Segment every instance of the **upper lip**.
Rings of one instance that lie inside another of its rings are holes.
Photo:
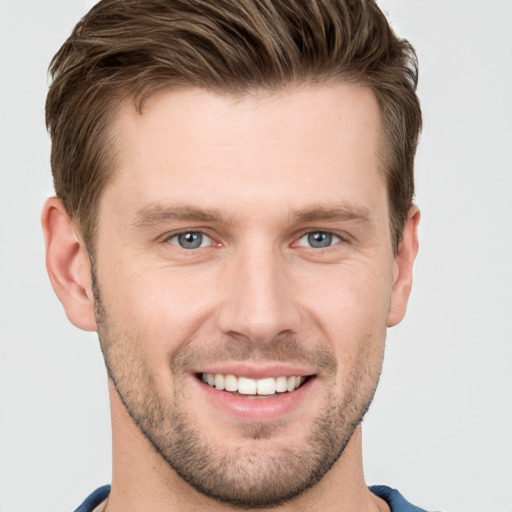
[[[317,374],[314,368],[296,365],[292,365],[284,363],[243,363],[237,362],[235,363],[225,363],[208,365],[197,369],[194,373],[199,374],[205,373],[214,374],[233,375],[239,377],[245,377],[255,379],[259,379],[269,377],[275,378],[284,376],[288,377],[295,376],[309,376]]]

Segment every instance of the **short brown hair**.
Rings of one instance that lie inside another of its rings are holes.
[[[391,232],[395,249],[400,241],[404,223],[414,195],[413,163],[421,124],[421,111],[416,93],[417,79],[417,59],[413,48],[407,41],[396,37],[374,0],[102,0],[81,20],[51,62],[50,70],[53,80],[46,102],[46,119],[52,140],[51,161],[55,190],[79,228],[89,249],[94,245],[97,210],[101,192],[113,175],[116,166],[114,137],[109,129],[117,107],[122,100],[131,97],[140,112],[146,98],[157,91],[168,88],[194,86],[220,92],[239,94],[258,88],[273,90],[287,86],[335,81],[346,81],[368,86],[374,91],[381,107],[386,149],[384,159],[389,200]]]

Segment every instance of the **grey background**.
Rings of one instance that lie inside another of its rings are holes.
[[[417,201],[422,210],[421,243],[409,313],[404,322],[389,333],[386,359],[380,389],[364,424],[365,462],[368,483],[384,483],[400,489],[410,501],[429,509],[459,512],[512,512],[512,353],[511,330],[512,248],[510,191],[512,186],[510,148],[512,141],[512,2],[508,0],[475,1],[467,0],[399,0],[382,2],[399,34],[409,38],[418,50],[421,67],[421,95],[425,124],[417,161]],[[39,218],[42,202],[52,191],[49,164],[49,140],[44,127],[43,112],[47,83],[46,66],[77,20],[94,2],[83,0],[1,0],[0,9],[0,512],[71,512],[94,487],[110,482],[110,426],[105,374],[95,334],[80,332],[68,323],[45,274]]]

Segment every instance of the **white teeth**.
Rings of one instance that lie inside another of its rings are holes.
[[[225,379],[223,375],[221,374],[215,374],[214,380],[216,389],[220,390],[224,390],[225,388]]]
[[[275,388],[276,392],[286,392],[287,390],[287,378],[285,377],[279,377],[276,379],[276,383]]]
[[[256,381],[257,393],[259,395],[270,395],[275,394],[276,390],[276,380],[273,378],[266,378],[264,379],[260,379]]]
[[[256,380],[243,377],[239,377],[238,380],[238,392],[241,394],[245,394],[249,395],[250,394],[256,394],[257,388]]]
[[[295,390],[305,381],[305,377],[297,376],[270,378],[254,379],[243,377],[239,377],[229,374],[228,375],[203,373],[201,376],[201,380],[211,386],[219,390],[225,390],[231,392],[236,392],[246,395],[273,395],[276,393],[290,392]]]
[[[238,379],[233,375],[226,375],[225,378],[225,389],[226,391],[235,392],[238,390]]]

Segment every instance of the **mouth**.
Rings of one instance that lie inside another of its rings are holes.
[[[252,398],[277,396],[293,392],[305,384],[312,376],[286,376],[258,378],[258,379],[230,374],[212,373],[201,373],[196,375],[202,382],[217,390],[227,392],[236,396],[247,398]]]
[[[191,389],[196,389],[204,401],[201,406],[205,408],[204,413],[212,407],[216,418],[222,421],[231,418],[247,423],[269,422],[294,417],[296,411],[316,407],[320,398],[321,382],[315,368],[287,364],[259,362],[247,364],[238,362],[220,364],[213,367],[198,369],[190,375],[195,385]],[[216,416],[220,410],[222,416]]]

